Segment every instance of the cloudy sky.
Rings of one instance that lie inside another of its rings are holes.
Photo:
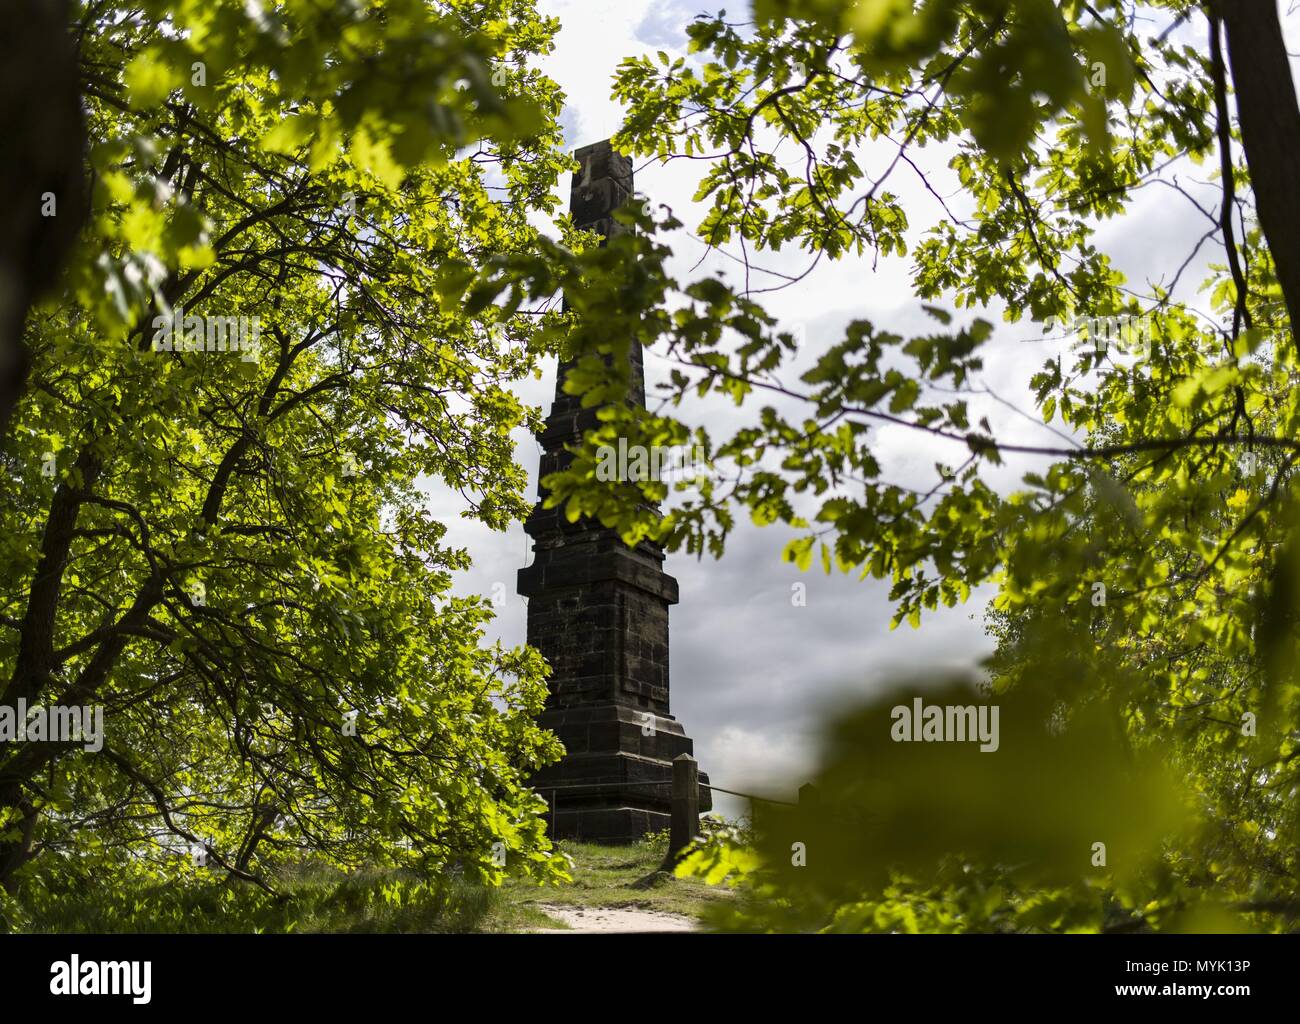
[[[983,627],[983,606],[991,592],[977,593],[966,607],[932,613],[917,632],[904,625],[891,633],[887,584],[813,570],[804,574],[779,559],[788,531],[740,525],[721,561],[670,555],[666,567],[680,582],[681,601],[671,612],[672,711],[695,741],[697,758],[719,786],[782,797],[806,780],[814,763],[818,724],[829,708],[869,696],[900,676],[974,666],[990,648]],[[563,123],[569,148],[608,138],[621,123],[621,109],[610,97],[613,72],[624,56],[660,50],[685,57],[685,27],[708,0],[540,0],[541,9],[563,22],[556,51],[542,65],[569,97]],[[909,261],[895,256],[874,265],[870,257],[822,265],[794,289],[770,295],[769,309],[789,329],[802,328],[813,353],[839,340],[848,321],[864,318],[904,335],[934,326],[911,297]],[[1106,224],[1099,241],[1136,289],[1180,266],[1204,230],[1173,188],[1145,189],[1129,216]],[[510,595],[498,614],[494,636],[513,646],[525,640],[526,602],[514,593],[516,571],[531,560],[528,540],[519,526],[502,535],[458,518],[458,499],[435,491],[429,498],[451,527],[450,541],[470,549],[477,565],[456,582],[455,592],[489,594],[497,583]],[[1004,323],[996,306],[983,314],[999,326],[986,358],[985,385],[1021,410],[1032,410],[1025,382],[1053,351],[1029,325]],[[875,434],[878,456],[893,481],[930,486],[935,460],[960,461],[962,454],[902,428],[885,428]],[[690,201],[701,165],[683,160],[666,166],[636,165],[636,190],[669,207],[692,229],[707,211]],[[938,202],[903,165],[888,182],[908,211],[914,241],[945,215]],[[988,413],[998,436],[1024,443],[1046,443],[1054,436],[1042,425],[998,403],[976,410]],[[918,154],[934,185],[960,217],[965,201],[946,167],[948,153],[934,147]],[[706,247],[686,229],[673,239],[678,277],[687,277]],[[718,438],[736,421],[736,411],[726,405],[693,410]],[[547,408],[554,389],[554,366],[544,379],[520,390],[526,400]],[[884,143],[863,153],[861,163],[871,174],[886,167],[895,150]],[[516,445],[521,462],[535,472],[539,449],[533,437],[521,432]],[[784,271],[805,266],[797,254],[764,257],[763,264]],[[1178,298],[1192,304],[1204,273],[1188,272]],[[714,255],[696,271],[735,274],[736,264]],[[1207,170],[1185,167],[1179,183],[1196,192]],[[1027,461],[1009,465],[1001,484],[1009,487],[1032,465]],[[665,374],[663,361],[647,355],[648,386]],[[792,604],[792,583],[806,584],[806,605]],[[730,814],[741,808],[727,797],[718,806]],[[1205,34],[1203,25],[1186,29],[1191,41]],[[1220,259],[1222,251],[1207,245],[1204,255]]]

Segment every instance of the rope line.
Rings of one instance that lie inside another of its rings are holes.
[[[770,798],[757,796],[725,789],[721,787],[700,783],[701,787],[710,789],[710,790],[762,802],[787,806],[798,806],[797,803]]]
[[[537,790],[552,793],[588,789],[606,790],[611,788],[624,789],[648,786],[658,788],[671,787],[671,780],[660,782],[598,783],[555,786],[543,786],[531,787]],[[797,803],[769,798],[736,791],[704,783],[699,783],[700,788],[735,796],[754,801],[787,806],[798,806]]]

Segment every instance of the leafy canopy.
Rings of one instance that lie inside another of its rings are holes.
[[[438,480],[463,497],[462,512],[499,530],[528,510],[509,432],[538,422],[510,385],[536,369],[538,318],[499,305],[443,301],[446,266],[482,266],[501,255],[546,252],[529,215],[553,212],[556,176],[571,163],[559,152],[559,90],[526,63],[547,50],[556,27],[524,0],[245,3],[239,0],[151,0],[126,6],[85,1],[75,11],[92,148],[92,219],[64,288],[29,320],[32,380],[4,444],[0,704],[101,705],[107,734],[101,754],[49,743],[9,743],[0,748],[0,880],[11,898],[0,915],[16,926],[108,873],[178,899],[213,873],[274,889],[282,866],[305,858],[337,868],[400,868],[432,880],[452,869],[491,883],[508,871],[560,879],[566,863],[551,852],[527,774],[560,754],[557,740],[531,723],[545,696],[544,664],[534,651],[484,645],[487,602],[449,597],[451,573],[469,564],[429,509],[422,481]],[[238,351],[212,350],[211,331],[246,326]],[[177,317],[176,344],[157,351],[159,323]]]

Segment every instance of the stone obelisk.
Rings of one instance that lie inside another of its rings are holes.
[[[518,573],[518,592],[528,599],[527,640],[547,658],[552,670],[548,701],[538,723],[556,733],[567,748],[564,760],[535,774],[531,783],[551,806],[550,825],[553,837],[612,843],[629,842],[670,826],[672,759],[694,747],[670,712],[668,610],[679,599],[676,580],[663,571],[664,550],[648,542],[629,549],[615,532],[588,518],[569,523],[560,508],[545,510],[539,502],[524,527],[533,541],[534,561]],[[576,224],[609,239],[630,230],[610,216],[633,192],[631,161],[603,141],[576,151],[580,169],[572,178],[570,208]],[[562,468],[571,459],[564,447],[579,443],[584,431],[597,426],[596,409],[582,410],[578,399],[562,392],[566,364],[559,367],[555,399],[539,441],[543,448],[538,479]],[[644,406],[643,363],[639,346],[633,344],[631,401]],[[700,808],[711,808],[706,776],[701,774]]]

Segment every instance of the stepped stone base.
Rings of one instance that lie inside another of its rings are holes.
[[[610,843],[630,843],[641,839],[645,833],[666,829],[670,825],[672,761],[679,753],[693,753],[693,744],[672,716],[654,716],[653,735],[643,735],[651,723],[642,711],[617,703],[545,710],[538,718],[538,724],[556,733],[569,751],[563,761],[537,772],[529,782],[553,810],[547,814],[551,837]],[[700,787],[700,810],[712,808],[710,789]],[[708,776],[701,772],[700,781],[707,786]]]

